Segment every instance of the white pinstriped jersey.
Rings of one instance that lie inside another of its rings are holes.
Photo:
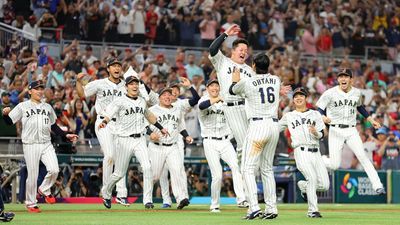
[[[260,117],[267,118],[277,118],[277,115],[279,103],[279,94],[280,90],[281,82],[278,76],[267,74],[261,75],[257,74],[249,78],[241,79],[233,88],[233,92],[237,94],[241,94],[245,96],[246,100],[245,108],[246,110],[246,114],[248,118]]]
[[[243,97],[236,95],[231,95],[229,92],[229,88],[232,83],[232,74],[235,67],[240,70],[240,75],[241,79],[247,77],[251,77],[254,73],[252,68],[246,64],[238,64],[234,62],[229,58],[223,55],[223,54],[220,50],[216,55],[212,57],[209,54],[209,59],[210,59],[217,73],[217,77],[221,88],[220,92],[221,96],[225,102],[230,102],[243,100]]]
[[[324,92],[319,99],[316,104],[320,109],[326,110],[327,117],[331,119],[331,124],[337,124],[356,125],[356,119],[357,107],[361,105],[361,93],[359,89],[352,87],[350,91],[346,93],[341,90],[339,86],[331,88]]]
[[[149,110],[157,117],[157,121],[165,128],[166,128],[170,135],[164,137],[159,130],[152,125],[151,126],[152,130],[160,135],[160,142],[163,143],[168,144],[172,144],[176,143],[181,136],[180,137],[180,132],[185,129],[185,125],[184,120],[183,113],[181,109],[177,107],[165,108],[160,106],[160,105],[156,105],[149,108]]]
[[[183,99],[177,98],[175,102],[172,103],[173,106],[178,108],[185,113],[189,111],[192,107],[189,103],[189,99]]]
[[[311,134],[309,130],[309,126],[313,125],[318,132],[324,129],[325,125],[319,112],[314,110],[310,110],[304,111],[306,112],[292,111],[284,114],[280,121],[279,120],[280,129],[283,130],[288,127],[291,135],[292,145],[293,148],[296,148],[300,146],[310,146],[319,147],[319,139],[315,137]]]
[[[219,102],[212,105],[208,108],[203,110],[200,110],[199,119],[200,124],[201,128],[201,136],[204,137],[223,137],[230,134],[231,132],[227,123],[226,124],[226,119],[224,114],[223,107],[224,107],[222,102]],[[199,100],[199,104],[210,99],[208,95],[203,97]]]
[[[30,100],[20,103],[14,108],[13,108],[9,114],[9,116],[14,124],[21,119],[22,125],[22,130],[21,139],[24,144],[43,143],[50,142],[51,138],[50,134],[51,130],[51,126],[55,123],[57,117],[52,107],[48,104],[44,102],[38,103],[37,103]]]
[[[109,118],[116,118],[115,128],[113,133],[119,136],[128,136],[132,134],[138,134],[144,133],[146,125],[147,125],[145,116],[144,115],[147,109],[147,105],[145,99],[141,97],[139,97],[135,100],[125,95],[120,98],[118,98],[111,103],[111,104],[107,106],[103,115]]]
[[[96,98],[95,107],[97,114],[101,114],[102,112],[106,107],[108,105],[115,99],[119,97],[121,97],[125,95],[127,91],[126,92],[125,82],[122,80],[117,84],[114,83],[107,78],[103,78],[105,79],[96,80],[88,83],[84,88],[84,92],[86,97],[92,96],[92,95],[96,94]]]

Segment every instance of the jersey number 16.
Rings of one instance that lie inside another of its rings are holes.
[[[273,92],[274,92],[274,88],[273,87],[269,87],[265,89],[265,93],[264,90],[264,88],[259,88],[260,95],[261,99],[261,103],[264,104],[265,102],[265,97],[266,97],[268,102],[271,103],[275,102],[275,96]]]

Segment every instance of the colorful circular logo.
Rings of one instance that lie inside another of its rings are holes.
[[[355,178],[350,177],[350,173],[348,173],[344,176],[342,185],[340,187],[341,191],[346,194],[348,194],[348,198],[352,198],[354,195],[356,191],[356,186],[357,188],[358,184]]]

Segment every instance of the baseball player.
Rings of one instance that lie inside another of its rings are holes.
[[[278,212],[276,204],[276,188],[274,176],[272,169],[274,155],[279,136],[279,128],[277,116],[279,103],[279,97],[281,90],[281,82],[279,77],[268,73],[269,63],[269,58],[265,54],[261,53],[254,57],[253,68],[256,74],[249,78],[241,79],[238,69],[234,70],[232,78],[232,84],[229,89],[230,95],[244,95],[246,103],[246,113],[249,119],[249,125],[245,140],[242,161],[242,174],[244,178],[245,188],[247,196],[250,205],[247,215],[243,218],[250,220],[261,216],[265,219],[273,219],[278,216]],[[264,197],[266,205],[265,213],[262,214],[258,203],[257,192],[257,186],[255,180],[255,172],[260,169],[263,183],[264,193]]]
[[[55,182],[59,172],[58,161],[51,140],[50,132],[53,132],[72,141],[76,141],[78,136],[74,134],[65,134],[56,123],[56,115],[52,107],[48,104],[42,101],[44,94],[44,84],[41,80],[31,82],[28,87],[30,99],[24,102],[20,103],[12,110],[8,107],[4,108],[2,112],[5,122],[10,125],[14,124],[21,119],[22,125],[22,130],[21,137],[23,145],[24,156],[28,172],[28,176],[26,182],[26,200],[25,202],[28,212],[37,213],[42,212],[37,204],[36,195],[37,192],[44,197],[47,203],[52,204],[56,202],[55,198],[51,193],[50,189]],[[41,160],[46,167],[47,174],[39,188],[37,188],[37,184],[39,164]]]
[[[5,222],[9,222],[14,218],[15,214],[11,212],[4,212],[4,206],[3,197],[2,199],[3,192],[0,184],[0,221]]]
[[[133,152],[142,167],[143,173],[143,202],[145,206],[152,204],[152,195],[151,188],[153,184],[151,167],[147,150],[146,140],[144,134],[146,124],[144,122],[145,118],[159,129],[164,136],[168,132],[157,122],[157,118],[148,110],[146,101],[141,97],[139,97],[139,79],[134,76],[130,76],[125,79],[125,84],[127,87],[127,94],[124,96],[113,101],[103,112],[104,120],[99,124],[99,129],[105,128],[112,118],[116,118],[115,131],[114,135],[116,136],[116,147],[119,153],[115,155],[115,169],[113,174],[111,175],[110,182],[102,188],[103,202],[106,208],[111,208],[111,200],[112,190],[117,182],[126,174]]]
[[[220,159],[223,159],[228,165],[231,168],[235,193],[238,206],[247,205],[246,203],[243,184],[243,179],[239,169],[237,156],[229,137],[231,132],[226,122],[223,109],[223,104],[219,92],[220,90],[218,80],[210,80],[206,85],[208,95],[201,98],[199,102],[199,108],[201,111],[199,116],[199,120],[201,128],[201,135],[203,138],[204,151],[210,168],[212,178],[211,189],[211,203],[210,208],[211,212],[220,212],[220,197],[222,178],[222,169]]]
[[[181,82],[170,85],[170,87],[172,90],[172,97],[171,101],[173,106],[178,108],[185,113],[197,104],[200,98],[196,90],[192,87],[189,79],[181,77]],[[163,208],[170,208],[172,203],[169,190],[168,171],[168,166],[165,166],[159,180],[160,184],[163,201]],[[180,95],[180,85],[187,89],[189,89],[193,97],[189,99],[182,99],[178,98]],[[187,176],[186,174],[185,167],[182,166],[181,175],[184,180],[184,184],[183,191],[185,193],[185,197],[188,198]],[[179,135],[180,137],[177,142],[178,148],[182,158],[184,161],[184,145],[183,138]]]
[[[317,102],[318,111],[322,114],[323,121],[327,124],[329,124],[329,137],[328,141],[329,151],[329,158],[323,156],[324,161],[328,169],[337,170],[340,165],[342,149],[345,142],[350,147],[363,167],[369,178],[373,187],[377,194],[384,194],[385,191],[376,171],[373,165],[366,155],[363,148],[363,144],[356,128],[356,111],[360,112],[372,125],[376,129],[380,127],[381,125],[371,117],[361,102],[361,94],[360,90],[352,86],[352,71],[349,69],[343,69],[337,74],[337,78],[339,85],[329,89],[323,93]]]
[[[251,77],[253,72],[252,68],[245,63],[245,61],[248,56],[248,49],[249,43],[243,39],[236,39],[233,43],[233,45],[230,58],[226,57],[219,49],[222,44],[227,37],[236,35],[240,32],[240,28],[238,25],[234,24],[211,43],[209,50],[209,57],[217,73],[217,77],[220,84],[222,101],[226,102],[224,112],[228,124],[237,143],[237,153],[240,160],[244,139],[246,135],[247,128],[249,123],[247,119],[244,105],[245,101],[240,95],[231,95],[229,92],[229,88],[232,82],[231,78],[234,68],[236,68],[240,71],[240,75],[242,79],[245,77]]]
[[[120,79],[122,72],[121,62],[115,58],[111,58],[107,64],[107,70],[109,74],[108,78],[93,81],[84,86],[83,85],[81,80],[85,74],[78,74],[76,87],[78,95],[82,98],[91,96],[96,94],[95,111],[96,109],[97,117],[95,124],[95,131],[104,155],[103,162],[103,186],[107,186],[110,180],[113,170],[115,150],[115,139],[113,134],[115,130],[115,118],[111,118],[110,124],[103,129],[99,129],[99,125],[104,119],[102,113],[106,107],[108,105],[114,100],[123,96],[127,93],[124,82],[124,81]],[[116,184],[117,196],[116,201],[120,204],[127,206],[130,205],[127,199],[127,194],[126,181],[125,176]]]
[[[329,189],[329,178],[327,170],[323,162],[319,149],[319,141],[324,135],[325,125],[319,112],[315,110],[306,109],[306,99],[308,95],[307,91],[303,88],[298,88],[294,90],[293,99],[295,110],[284,114],[279,123],[281,131],[288,128],[290,132],[292,141],[292,146],[294,150],[294,155],[297,167],[304,176],[306,180],[302,180],[298,182],[299,189],[301,190],[302,196],[308,203],[308,217],[314,218],[318,218],[322,217],[318,208],[316,191],[325,191]]]
[[[169,88],[163,88],[159,94],[159,105],[152,106],[149,110],[157,117],[157,121],[165,128],[167,129],[170,135],[166,137],[160,137],[160,131],[154,130],[151,124],[151,130],[149,148],[151,164],[154,176],[154,180],[158,180],[166,164],[168,166],[171,176],[172,190],[176,198],[178,205],[177,209],[181,209],[184,207],[189,205],[189,200],[183,190],[185,187],[185,180],[181,175],[183,164],[183,158],[178,147],[177,142],[180,137],[179,133],[184,137],[187,143],[192,143],[193,139],[188,134],[184,127],[183,111],[179,108],[172,105],[172,90]]]

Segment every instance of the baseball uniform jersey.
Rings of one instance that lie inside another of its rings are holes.
[[[224,109],[223,102],[218,102],[205,109],[200,110],[199,119],[201,130],[201,135],[203,138],[203,143],[205,155],[210,168],[212,178],[211,189],[211,202],[210,209],[216,209],[220,207],[220,196],[222,180],[222,169],[220,159],[224,160],[228,165],[231,168],[234,188],[234,191],[236,195],[236,199],[238,204],[246,200],[244,192],[243,179],[239,169],[238,161],[236,153],[230,141],[230,137],[231,131],[227,125],[223,109]],[[203,96],[199,101],[199,103],[210,100],[209,96]]]
[[[329,189],[329,178],[327,170],[323,162],[319,149],[319,138],[315,137],[309,130],[309,126],[314,126],[318,132],[325,129],[325,125],[319,112],[312,110],[308,110],[304,112],[296,111],[297,110],[284,114],[279,123],[281,130],[288,128],[291,134],[292,146],[293,149],[297,167],[304,176],[306,180],[305,182],[299,182],[299,187],[303,193],[307,193],[308,207],[308,212],[319,212],[317,201],[317,196],[316,191],[325,191]]]
[[[383,186],[373,165],[367,157],[364,151],[362,141],[356,128],[356,119],[357,107],[361,105],[361,93],[359,89],[352,87],[347,93],[341,90],[339,86],[336,86],[324,92],[317,102],[316,105],[321,109],[326,111],[327,117],[331,119],[329,131],[329,137],[328,141],[329,149],[329,159],[325,159],[326,166],[330,169],[336,170],[339,167],[341,159],[341,155],[344,143],[346,143],[352,150],[363,167],[369,178],[375,191]]]
[[[23,144],[23,150],[27,168],[29,172],[26,182],[26,201],[25,203],[27,207],[32,207],[36,206],[37,181],[39,170],[39,164],[41,160],[47,168],[47,174],[39,188],[40,192],[46,195],[50,195],[51,193],[50,189],[55,182],[59,172],[58,161],[55,152],[55,150],[51,142],[51,138],[50,134],[51,130],[51,126],[55,123],[57,117],[52,107],[48,104],[43,102],[37,103],[30,100],[18,104],[15,108],[10,111],[9,116],[14,124],[15,123],[20,120],[22,123],[22,130],[21,137]]]
[[[257,187],[255,177],[255,173],[260,167],[263,184],[264,192],[264,198],[266,205],[265,213],[270,214],[277,214],[276,199],[276,188],[273,170],[272,169],[274,156],[279,136],[279,126],[277,122],[277,113],[279,102],[279,95],[281,83],[279,77],[269,74],[257,74],[249,78],[241,79],[237,84],[232,87],[233,93],[245,96],[246,102],[246,113],[250,121],[244,145],[244,149],[242,159],[242,173],[244,178],[248,199],[250,205],[249,212],[255,212],[261,209],[258,204]]]

